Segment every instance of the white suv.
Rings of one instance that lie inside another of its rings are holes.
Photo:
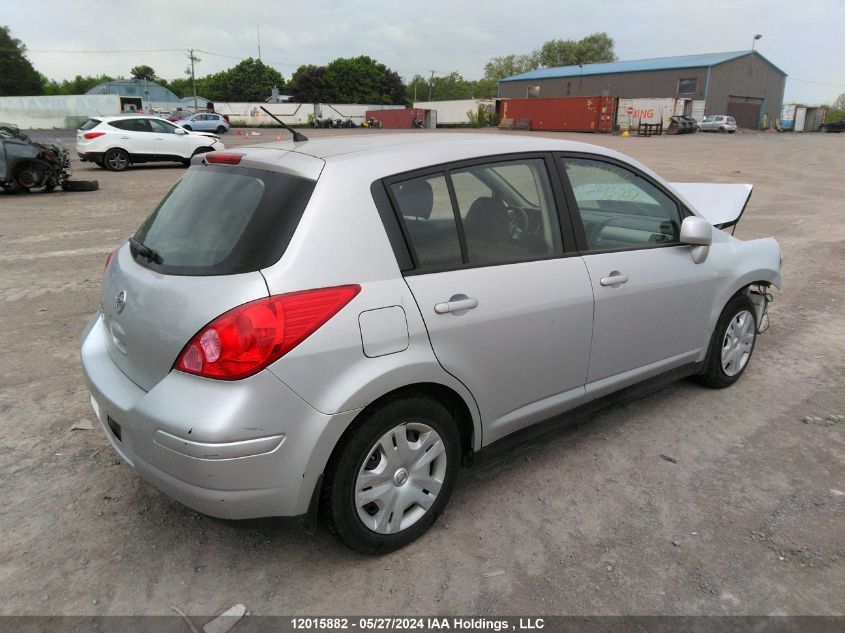
[[[177,161],[187,165],[193,156],[206,152],[225,149],[217,135],[186,130],[161,118],[153,116],[122,115],[89,119],[77,132],[77,151],[81,161],[94,163],[112,171],[125,171],[131,164],[158,161]]]

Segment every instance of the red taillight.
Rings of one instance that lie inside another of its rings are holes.
[[[97,138],[106,134],[105,132],[88,132],[83,135],[84,138],[89,140]]]
[[[236,380],[255,374],[283,356],[312,334],[336,314],[360,292],[360,285],[349,285],[277,295],[245,304],[226,312],[199,331],[181,352],[174,366],[177,370],[210,378]]]
[[[205,157],[206,162],[216,164],[238,165],[245,154],[243,153],[219,152],[209,152]]]
[[[114,248],[106,255],[104,265],[104,274],[107,269],[113,257],[119,248],[119,246],[118,246]]]

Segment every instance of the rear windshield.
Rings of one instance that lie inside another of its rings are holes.
[[[89,130],[97,126],[101,121],[97,119],[89,119],[79,127],[80,130]]]
[[[251,272],[270,266],[279,260],[293,235],[314,188],[315,182],[291,175],[229,166],[193,166],[165,197],[133,237],[159,255],[159,264],[133,250],[134,259],[141,265],[165,274],[188,275],[219,275]]]

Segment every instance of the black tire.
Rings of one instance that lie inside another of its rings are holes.
[[[103,159],[105,167],[110,171],[125,171],[130,166],[130,159],[129,155],[124,149],[114,148],[107,151]]]
[[[195,156],[206,153],[214,151],[214,149],[210,147],[200,147],[193,151],[191,158],[182,161],[183,165],[190,166],[191,162],[191,159]]]
[[[723,126],[720,126],[719,128],[719,132],[724,133],[726,130],[727,129]]]
[[[735,133],[737,131],[735,130],[729,130],[728,132],[731,134]]]
[[[73,179],[71,180],[67,180],[62,183],[62,188],[64,191],[77,192],[95,191],[99,189],[99,184],[97,180],[79,180]]]
[[[709,346],[704,368],[697,378],[698,382],[712,388],[721,389],[734,384],[742,375],[750,363],[757,337],[757,324],[754,304],[743,292],[734,296],[723,309],[716,326]],[[726,372],[722,362],[722,351],[725,344],[729,326],[744,311],[751,313],[752,322],[753,340],[747,358],[739,371],[732,373]]]
[[[326,525],[336,538],[358,552],[369,554],[383,554],[401,548],[415,540],[427,531],[448,502],[457,479],[461,460],[460,437],[454,420],[441,404],[422,395],[411,394],[385,403],[362,415],[346,433],[337,446],[327,466],[321,495],[320,512]],[[355,503],[355,490],[358,474],[372,455],[376,442],[392,429],[412,423],[425,424],[439,435],[445,449],[446,467],[439,493],[427,511],[408,527],[392,534],[382,534],[368,528],[359,516]]]
[[[216,133],[221,135],[226,133],[227,132],[227,128],[224,126],[221,125],[216,128]]]

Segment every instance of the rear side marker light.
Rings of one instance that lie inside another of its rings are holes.
[[[106,134],[105,132],[88,132],[83,135],[84,138],[90,140],[97,138]]]
[[[221,152],[211,152],[205,155],[205,159],[207,163],[215,164],[238,165],[245,154],[243,153]]]
[[[174,369],[187,373],[222,380],[238,380],[257,373],[289,352],[306,339],[334,316],[360,292],[360,285],[346,285],[277,295],[244,304],[225,313],[200,330],[183,349],[174,365]]]

